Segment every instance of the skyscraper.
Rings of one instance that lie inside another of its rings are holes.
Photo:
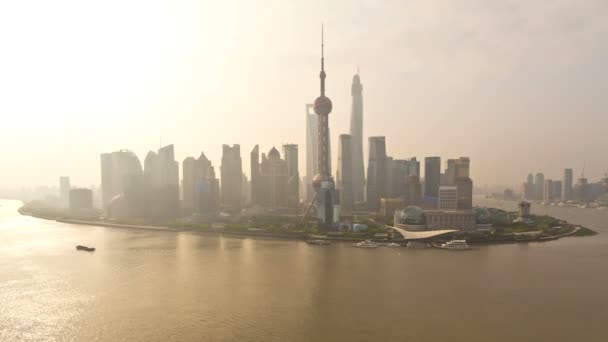
[[[135,182],[135,178],[142,177],[142,166],[137,156],[132,152],[128,150],[122,150],[110,153],[104,153],[100,155],[101,167],[101,180],[102,204],[105,209],[114,197],[121,194],[125,194],[126,190]]]
[[[332,103],[330,99],[325,96],[325,82],[326,74],[324,68],[324,53],[323,30],[322,31],[322,42],[321,46],[322,50],[320,80],[320,95],[314,102],[314,110],[318,117],[318,138],[317,163],[318,171],[313,180],[312,185],[316,192],[316,203],[317,213],[322,226],[329,227],[333,226],[334,216],[334,202],[336,201],[335,186],[333,178],[331,174],[330,155],[329,127],[328,116],[332,109]]]
[[[146,185],[148,201],[147,216],[155,218],[164,219],[174,218],[179,216],[179,165],[174,156],[174,145],[167,145],[159,149],[157,154],[150,150],[145,160],[144,167],[144,177]]]
[[[339,191],[340,201],[341,208],[348,211],[353,210],[354,198],[352,156],[353,151],[352,144],[352,136],[347,134],[343,134],[339,136],[339,142],[338,161],[336,173],[336,179],[337,183],[336,186]]]
[[[306,104],[306,174],[305,178],[306,190],[306,202],[312,202],[314,195],[314,190],[312,186],[312,180],[316,174],[317,170],[318,130],[318,116],[312,111],[313,107],[313,104]]]
[[[551,179],[547,179],[546,181],[545,179],[544,186],[543,201],[547,202],[551,202],[553,199],[553,183]]]
[[[544,195],[544,174],[542,173],[537,173],[535,177],[535,183],[534,181],[535,187],[535,192],[534,190],[535,195],[535,199],[540,200],[542,200]]]
[[[366,189],[366,197],[367,207],[369,211],[377,211],[380,206],[380,198],[385,197],[386,158],[386,145],[384,136],[378,136],[374,137],[369,137],[369,154]]]
[[[283,147],[283,152],[285,160],[287,164],[288,188],[288,206],[295,214],[299,205],[299,184],[300,180],[298,164],[298,144],[284,144]]]
[[[256,144],[252,150],[250,154],[250,161],[251,183],[251,205],[261,205],[261,196],[260,170],[259,149],[259,145]]]
[[[425,157],[425,196],[437,198],[439,193],[440,180],[441,170],[441,157]]]
[[[240,210],[242,203],[242,161],[240,153],[240,145],[234,144],[232,147],[228,145],[224,144],[220,169],[221,169],[221,201],[222,205],[230,209],[236,210]]]
[[[61,176],[59,180],[60,186],[60,198],[61,206],[64,208],[68,208],[70,203],[70,191],[71,187],[70,182],[70,178],[65,176]]]
[[[208,178],[210,174],[211,163],[202,152],[198,159],[191,157],[186,158],[183,162],[182,171],[183,174],[182,179],[182,192],[184,213],[189,214],[193,212],[195,208],[196,198],[196,187],[199,180]]]
[[[563,202],[573,200],[573,170],[570,168],[565,168],[564,171],[563,177],[561,198]]]
[[[354,202],[359,203],[364,202],[364,195],[365,179],[363,153],[363,109],[362,86],[358,72],[353,77],[351,88],[352,103],[351,114],[351,123],[350,134],[352,138],[351,144],[352,148],[352,192]]]

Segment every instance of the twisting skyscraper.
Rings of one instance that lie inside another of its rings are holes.
[[[333,223],[333,208],[335,197],[336,197],[334,180],[331,174],[329,133],[328,116],[332,109],[332,103],[330,99],[325,96],[325,82],[326,74],[324,70],[324,55],[323,28],[322,31],[322,42],[321,46],[322,50],[320,80],[320,95],[314,102],[313,108],[318,117],[318,134],[317,173],[313,179],[313,187],[316,192],[316,207],[318,216],[322,226],[331,227]]]
[[[363,109],[362,86],[358,71],[356,75],[354,75],[351,90],[352,101],[351,116],[351,125],[350,134],[352,137],[352,176],[353,196],[354,202],[364,202],[365,175],[364,171],[363,150]]]

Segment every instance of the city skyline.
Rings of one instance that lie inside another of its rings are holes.
[[[218,7],[216,19],[193,11],[206,5],[187,3],[179,6],[148,4],[149,19],[142,18],[142,32],[129,26],[124,17],[114,17],[112,4],[103,10],[107,17],[121,19],[107,33],[97,28],[99,17],[88,23],[69,15],[81,9],[62,2],[44,6],[50,14],[37,20],[67,23],[49,26],[46,34],[27,28],[28,20],[14,21],[28,11],[22,4],[0,11],[0,22],[22,35],[7,41],[6,52],[0,59],[2,69],[0,112],[8,129],[2,138],[21,145],[0,144],[1,187],[55,183],[56,176],[69,174],[74,185],[99,185],[98,154],[128,148],[140,156],[157,147],[159,140],[175,144],[177,161],[205,150],[214,165],[220,165],[222,144],[238,144],[246,151],[256,144],[267,146],[295,143],[300,146],[299,163],[302,176],[306,156],[304,122],[301,109],[315,94],[316,74],[314,20],[323,7],[329,32],[327,67],[332,70],[331,94],[334,106],[330,119],[333,164],[337,161],[338,135],[350,132],[351,82],[359,64],[365,89],[364,141],[371,136],[386,135],[388,156],[470,156],[477,164],[471,175],[477,185],[498,184],[517,186],[527,170],[542,169],[556,179],[565,166],[579,171],[585,165],[589,179],[599,179],[608,169],[607,161],[595,157],[608,147],[601,130],[608,119],[603,115],[608,105],[601,93],[608,73],[606,48],[596,40],[608,34],[608,25],[603,20],[607,5],[600,1],[578,2],[564,1],[548,4],[509,4],[508,8],[470,1],[460,8],[455,5],[433,2],[394,5],[399,9],[368,5],[369,11],[346,10],[336,1],[325,5],[304,3],[274,4],[257,17],[248,16],[249,5]],[[75,24],[83,27],[75,35],[89,34],[84,43],[93,53],[71,48],[73,36],[65,35]],[[147,41],[162,27],[157,23],[170,24],[179,19],[185,23],[166,33],[157,44]],[[554,133],[539,139],[537,128],[550,119]],[[282,130],[270,130],[257,124],[270,121]],[[369,21],[365,30],[353,24],[364,18]],[[123,10],[134,15],[140,8],[132,5]],[[19,39],[32,41],[28,48],[18,44]],[[213,45],[217,53],[209,55],[204,48]],[[286,20],[267,20],[271,13]],[[390,29],[386,35],[385,26],[378,23],[380,16]],[[134,49],[128,46],[132,40],[140,42]],[[78,173],[70,172],[78,160]],[[534,20],[542,13],[543,24]],[[364,161],[369,153],[364,142]],[[92,71],[85,77],[82,67]],[[64,49],[56,51],[49,42]],[[33,160],[43,168],[31,167]]]

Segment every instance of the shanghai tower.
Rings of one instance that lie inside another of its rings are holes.
[[[320,95],[314,102],[313,108],[318,117],[318,134],[317,173],[313,179],[312,185],[316,192],[315,199],[315,204],[320,222],[321,226],[328,228],[333,225],[333,208],[336,197],[335,184],[332,175],[331,177],[329,131],[328,116],[332,109],[332,103],[330,99],[325,96],[325,82],[326,74],[324,70],[324,56],[323,27],[322,30],[322,41],[321,48],[322,52],[321,61],[320,84]]]
[[[362,86],[360,79],[358,69],[357,74],[353,76],[353,80],[351,88],[352,103],[351,114],[351,123],[350,134],[352,137],[352,176],[353,198],[355,203],[360,203],[364,201],[364,194],[365,180],[363,152],[363,109]]]

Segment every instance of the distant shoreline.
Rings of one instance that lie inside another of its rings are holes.
[[[29,216],[41,219],[50,220],[63,223],[114,228],[146,230],[155,231],[178,232],[192,232],[217,235],[224,235],[238,237],[253,237],[283,239],[301,241],[308,239],[308,235],[284,234],[271,233],[260,231],[253,232],[251,231],[240,231],[218,230],[211,228],[198,228],[159,226],[128,224],[114,223],[110,222],[81,220],[39,215],[31,212],[26,212],[21,206],[17,211],[22,215]],[[561,238],[575,235],[582,228],[576,227],[573,231],[555,236],[550,236],[511,240],[506,239],[483,241],[470,241],[469,243],[475,245],[491,245],[521,243],[542,242],[557,240]],[[352,238],[328,237],[325,239],[337,242],[348,242],[361,241],[363,238]],[[371,239],[378,241],[384,241],[386,240]]]

